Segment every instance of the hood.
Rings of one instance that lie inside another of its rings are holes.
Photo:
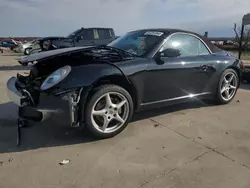
[[[84,47],[77,47],[63,48],[54,50],[46,51],[29,55],[30,56],[21,57],[23,58],[18,59],[18,62],[23,65],[27,64],[31,62],[38,61],[46,59],[55,58],[53,57],[61,56],[66,54],[79,52],[83,50],[94,46],[86,46]]]

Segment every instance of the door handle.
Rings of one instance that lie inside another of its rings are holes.
[[[203,64],[205,65],[201,65],[197,68],[200,70],[207,71],[209,69],[214,69],[214,68],[213,64]]]
[[[209,65],[201,65],[197,68],[200,70],[206,71],[209,67],[207,66]]]

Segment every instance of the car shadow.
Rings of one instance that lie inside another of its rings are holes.
[[[18,107],[11,102],[7,102],[9,103],[0,104],[0,153],[6,153],[27,151],[28,150],[44,148],[60,146],[67,146],[98,141],[99,140],[91,136],[86,132],[83,132],[76,128],[71,128],[59,126],[54,122],[45,122],[22,128],[21,131],[21,143],[19,147],[16,146],[17,130],[17,113]],[[208,106],[212,105],[207,103],[201,102],[191,102],[193,103],[188,103],[166,107],[138,113],[135,114],[132,120],[132,122],[138,121],[144,119],[150,118],[156,116],[179,111],[184,109],[197,108]]]
[[[155,109],[151,110],[149,110],[141,112],[135,114],[132,121],[137,121],[141,120],[158,116],[166,114],[174,113],[187,109],[192,109],[205,107],[214,106],[215,104],[210,100],[201,101],[199,100],[195,100],[197,101],[188,102],[180,104],[177,104],[165,107]]]
[[[250,84],[247,82],[245,82],[240,85],[240,89],[250,90]]]
[[[19,70],[30,70],[30,66],[15,65],[11,66],[0,66],[0,71],[4,71]]]

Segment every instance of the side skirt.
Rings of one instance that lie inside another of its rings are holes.
[[[199,101],[205,99],[212,99],[213,97],[212,93],[210,92],[206,92],[204,93],[196,94],[192,94],[180,97],[173,98],[156,101],[144,103],[141,104],[137,112],[142,111],[157,108],[163,107],[165,106],[169,106],[171,105],[183,103],[191,101]]]

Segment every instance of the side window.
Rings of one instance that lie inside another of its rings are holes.
[[[94,29],[94,39],[97,40],[99,39],[99,35],[97,29]]]
[[[83,35],[83,39],[86,40],[93,40],[94,38],[94,36],[93,29],[84,29]]]
[[[197,38],[193,36],[186,34],[175,34],[169,38],[166,42],[163,47],[163,49],[170,48],[172,48],[180,50],[181,54],[181,57],[195,56],[209,53],[209,52],[203,43]]]
[[[113,36],[112,35],[109,29],[98,29],[98,34],[100,39],[109,39]]]
[[[115,35],[113,30],[111,29],[109,29],[110,38],[111,37],[113,37]]]
[[[203,42],[200,41],[199,48],[199,55],[210,54],[209,50],[207,48],[203,43]]]
[[[82,31],[77,34],[76,38],[79,40],[93,40],[94,38],[93,29],[83,29]]]

